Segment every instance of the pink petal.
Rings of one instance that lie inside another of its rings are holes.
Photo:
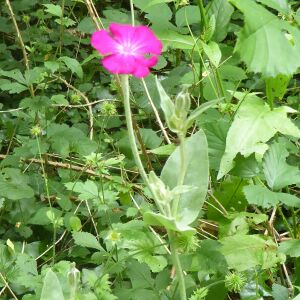
[[[144,26],[137,26],[136,29],[135,34],[133,38],[134,43],[141,45],[141,49],[145,54],[148,53],[159,55],[161,54],[163,46],[161,42],[148,27]]]
[[[94,32],[91,39],[91,43],[92,45],[100,54],[105,55],[111,54],[115,52],[116,50],[117,43],[114,41],[108,33],[108,32],[104,30],[100,30],[95,32]]]
[[[102,61],[103,66],[109,71],[114,74],[133,74],[133,73],[136,68],[136,63],[133,56],[126,56],[117,54],[113,54],[104,58]]]
[[[136,28],[130,25],[125,24],[111,23],[109,27],[110,32],[112,33],[117,42],[131,41],[135,33],[135,30]]]
[[[138,26],[134,27],[130,25],[126,25],[122,24],[112,23],[109,28],[109,29],[119,43],[129,43],[135,45],[135,46],[140,54],[145,54],[150,53],[160,55],[162,50],[162,44],[156,37],[152,31],[146,26]]]
[[[142,65],[137,65],[137,67],[133,73],[131,74],[138,78],[142,78],[147,76],[150,72],[149,68]]]

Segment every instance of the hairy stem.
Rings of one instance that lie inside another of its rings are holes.
[[[171,251],[171,254],[172,260],[176,270],[176,276],[178,280],[179,284],[180,298],[181,300],[185,300],[187,299],[186,294],[186,290],[184,276],[181,264],[178,253],[176,247],[174,237],[175,239],[175,235],[173,232],[169,231],[167,231],[168,234]]]

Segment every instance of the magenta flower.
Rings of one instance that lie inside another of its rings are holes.
[[[162,48],[162,44],[148,27],[144,26],[135,26],[112,23],[109,27],[110,34],[105,30],[100,30],[93,33],[91,41],[92,46],[102,55],[105,56],[102,61],[104,67],[113,74],[131,74],[140,78],[147,76],[150,72],[149,68],[153,66],[157,63],[157,56],[161,54]]]

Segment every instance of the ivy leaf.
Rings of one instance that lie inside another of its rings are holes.
[[[300,66],[300,31],[295,27],[283,20],[281,20],[262,6],[251,0],[230,0],[236,7],[244,13],[245,19],[245,23],[244,27],[238,34],[238,38],[236,48],[241,58],[247,65],[249,70],[253,72],[260,73],[265,77],[275,77],[279,74],[292,75]]]
[[[295,207],[300,208],[300,200],[299,198],[295,196],[290,194],[277,192],[273,192],[267,189],[266,187],[254,185],[251,185],[244,187],[243,191],[249,204],[253,204],[261,206],[265,208],[269,208],[277,205],[275,204],[282,203],[290,207]]]
[[[268,150],[264,156],[263,161],[263,170],[268,184],[271,189],[275,190],[279,190],[291,184],[300,183],[300,171],[298,167],[287,164],[286,159],[288,157],[289,153],[286,148],[284,144],[280,143],[273,143]]]
[[[194,189],[181,195],[181,198],[179,202],[177,219],[180,223],[188,225],[192,223],[197,217],[202,207],[207,193],[209,176],[208,155],[208,147],[206,137],[203,131],[199,130],[198,132],[187,139],[185,143],[185,155],[187,170],[184,180],[183,185],[186,185],[194,187]],[[175,151],[171,154],[164,167],[161,174],[161,179],[171,190],[177,186],[177,182],[180,170],[180,150],[178,146]]]
[[[94,249],[102,251],[103,250],[104,250],[100,244],[97,240],[95,236],[88,232],[73,232],[72,234],[75,244],[80,246]]]
[[[221,253],[224,255],[229,267],[236,270],[240,272],[248,270],[257,266],[259,266],[263,269],[267,269],[275,265],[282,260],[282,257],[277,255],[277,245],[271,240],[266,240],[258,235],[240,235],[236,235],[223,238],[220,241],[223,246],[221,249]]]
[[[55,273],[54,273],[50,268],[45,277],[42,290],[40,300],[59,300],[57,299],[63,300],[65,299],[61,285]]]
[[[292,113],[296,111],[286,106],[282,106],[271,110],[269,106],[262,100],[254,94],[235,93],[235,97],[242,101],[229,130],[227,135],[225,152],[221,160],[220,169],[218,175],[219,180],[232,169],[234,165],[233,160],[239,152],[246,157],[253,153],[262,156],[268,148],[266,142],[278,132],[295,137],[300,138],[300,131],[296,125],[287,117],[287,113]]]

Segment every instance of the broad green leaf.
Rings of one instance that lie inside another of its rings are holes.
[[[47,61],[45,62],[44,63],[45,67],[51,71],[52,73],[56,72],[59,68],[59,63],[56,61]]]
[[[187,139],[184,146],[187,169],[183,184],[194,187],[192,191],[182,194],[180,198],[178,210],[177,221],[183,224],[189,225],[196,219],[202,207],[207,193],[209,173],[208,162],[208,149],[206,137],[203,131],[199,130],[198,132]],[[162,181],[171,189],[175,188],[179,177],[180,167],[180,151],[178,146],[177,148],[168,159],[162,171],[161,176]]]
[[[38,209],[34,215],[30,219],[28,222],[29,224],[42,225],[48,225],[52,223],[52,221],[49,217],[49,216],[57,220],[62,216],[62,211],[58,210],[57,208],[43,207],[39,209]]]
[[[289,299],[289,289],[281,285],[275,283],[275,284],[272,285],[272,295],[274,298],[274,300],[285,300]]]
[[[273,103],[276,97],[280,100],[282,100],[282,99],[285,94],[287,90],[287,88],[291,78],[291,76],[283,75],[279,74],[274,78],[270,77],[265,79],[266,85],[266,92],[268,101]]]
[[[63,300],[65,299],[61,285],[55,273],[50,269],[48,270],[44,279],[42,290],[40,300]]]
[[[283,253],[291,257],[299,257],[300,255],[300,240],[299,240],[294,239],[286,241],[280,243],[279,248],[279,252]]]
[[[71,216],[69,219],[69,223],[72,230],[75,231],[79,231],[82,227],[81,220],[76,216]]]
[[[233,65],[227,64],[223,64],[219,66],[219,69],[220,75],[223,80],[227,80],[235,82],[239,82],[241,80],[247,79],[247,76],[245,71],[241,68]]]
[[[218,175],[219,179],[229,172],[234,166],[233,160],[239,152],[246,157],[253,153],[261,157],[268,148],[266,142],[274,136],[277,132],[295,137],[300,138],[300,131],[296,125],[287,117],[287,113],[292,113],[296,111],[286,106],[282,106],[271,110],[269,106],[262,100],[254,94],[235,93],[234,95],[241,101],[233,122],[227,134],[225,152],[222,158]]]
[[[154,149],[150,150],[149,149],[149,153],[152,153],[158,155],[163,155],[167,156],[171,155],[176,148],[177,147],[173,144],[168,144],[170,145],[164,145]]]
[[[165,91],[163,87],[157,77],[156,78],[156,84],[157,88],[160,98],[160,104],[162,110],[163,110],[165,117],[166,122],[167,121],[169,129],[171,126],[170,121],[175,111],[175,106],[173,102]]]
[[[162,138],[158,136],[154,130],[150,128],[142,128],[139,130],[144,144],[146,148],[153,149],[159,147],[159,146],[162,142]]]
[[[99,197],[99,191],[97,186],[95,182],[90,180],[85,181],[87,182],[82,182],[78,181],[74,183],[72,182],[65,183],[65,185],[67,189],[77,193],[79,194],[79,199],[83,200],[98,199]]]
[[[211,63],[216,67],[218,67],[221,60],[222,54],[220,50],[219,46],[216,42],[212,41],[211,41],[207,44],[206,45],[203,41],[201,44],[203,48],[204,52],[207,56]]]
[[[249,204],[253,204],[266,208],[275,207],[278,203],[282,203],[290,207],[295,207],[300,208],[300,198],[299,198],[294,195],[278,192],[273,192],[263,186],[254,185],[251,185],[244,187],[243,191]]]
[[[60,61],[64,62],[67,67],[80,78],[84,77],[83,76],[83,72],[82,68],[80,64],[76,59],[65,56],[63,56],[59,58],[59,62]]]
[[[87,16],[80,21],[77,28],[80,32],[88,34],[92,34],[96,29],[95,23],[93,21],[91,17]]]
[[[277,245],[271,240],[266,240],[258,235],[236,235],[223,238],[220,241],[223,246],[221,249],[221,253],[224,255],[229,267],[236,270],[240,272],[248,270],[257,266],[259,266],[263,269],[267,269],[277,265],[277,263],[282,262],[282,257],[277,255]]]
[[[146,224],[152,225],[155,226],[162,226],[167,229],[170,230],[184,233],[189,234],[193,234],[195,233],[195,229],[187,225],[187,222],[181,222],[177,221],[173,218],[169,218],[161,214],[150,212],[146,212],[143,214],[143,218]]]
[[[0,69],[0,76],[2,76],[10,78],[15,80],[19,83],[26,85],[27,84],[26,80],[23,75],[19,69],[15,69],[10,71],[5,71]]]
[[[227,133],[229,129],[230,125],[229,121],[226,121],[222,119],[212,122],[205,123],[201,126],[203,129],[206,135],[208,143],[209,164],[210,168],[214,170],[218,170],[220,165],[220,162],[225,150]]]
[[[150,6],[152,6],[163,3],[169,3],[175,1],[173,0],[141,0],[134,0],[133,2],[135,6],[139,8],[142,11],[148,11],[146,10],[152,7]]]
[[[232,6],[228,1],[229,0],[213,0],[208,6],[207,13],[210,18],[213,14],[215,17],[216,23],[215,32],[214,30],[213,40],[219,42],[223,40],[224,40],[227,35],[230,21],[232,13],[234,12],[234,10]]]
[[[300,30],[283,20],[281,20],[262,6],[251,0],[230,0],[236,7],[244,13],[245,19],[245,23],[244,27],[238,34],[238,38],[236,48],[241,58],[247,65],[250,71],[258,73],[262,73],[263,77],[275,77],[279,74],[292,75],[300,66]]]
[[[28,87],[24,85],[17,82],[12,82],[8,80],[4,79],[0,79],[0,90],[4,91],[8,91],[11,94],[18,94],[26,90],[28,90]]]
[[[49,4],[44,4],[42,5],[46,7],[45,11],[55,16],[60,17],[61,17],[63,13],[61,7],[59,5]]]
[[[176,25],[179,27],[185,26],[197,23],[200,24],[201,19],[200,12],[198,6],[194,5],[187,5],[189,6],[185,6],[179,9],[176,13],[175,20],[176,18]]]
[[[102,247],[96,238],[95,236],[88,232],[73,232],[72,234],[75,244],[80,246],[95,249],[100,250],[100,251],[104,249]]]
[[[286,160],[289,155],[289,153],[286,148],[284,144],[280,143],[273,143],[265,154],[263,160],[263,168],[266,179],[269,187],[274,190],[279,190],[291,184],[300,183],[300,171],[298,167],[289,165]]]
[[[192,37],[188,35],[184,35],[174,31],[170,30],[154,30],[158,38],[163,44],[165,49],[169,47],[175,49],[190,50],[194,49],[195,45],[195,41]]]
[[[9,178],[7,178],[7,173],[5,177],[4,178],[1,174],[0,177],[0,198],[3,197],[12,200],[20,200],[33,197],[34,195],[34,191],[27,183],[26,176],[22,177],[23,176],[17,177],[13,176]]]
[[[235,160],[235,165],[231,172],[232,175],[244,178],[251,178],[259,175],[261,170],[260,171],[259,164],[254,156],[256,155],[249,155],[251,156],[245,158],[241,155],[238,154]]]
[[[287,0],[256,0],[259,2],[282,13],[284,14],[288,14],[290,11],[289,5]]]
[[[217,100],[212,100],[204,103],[199,106],[188,116],[187,121],[187,128],[190,128],[195,120],[199,118],[201,114],[210,108],[214,106],[222,100],[223,99],[215,99]]]

